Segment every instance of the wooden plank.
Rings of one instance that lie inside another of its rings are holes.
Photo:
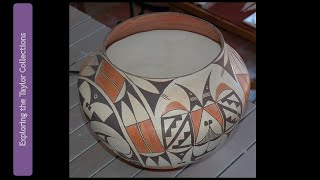
[[[175,177],[175,175],[176,175],[181,171],[182,171],[184,167],[174,170],[164,171],[146,170],[143,170],[139,172],[136,176],[133,177],[136,178],[148,178],[146,177],[155,178],[153,177],[162,178],[168,178]]]
[[[232,23],[227,21],[223,19],[218,16],[216,16],[208,11],[193,4],[194,3],[186,2],[169,2],[169,6],[170,5],[172,10],[179,9],[180,9],[179,12],[183,11],[184,12],[188,14],[196,16],[201,18],[215,25],[234,33],[255,43],[256,41],[256,35],[255,33],[243,28],[237,26]]]
[[[70,46],[75,43],[79,41],[89,35],[95,32],[104,26],[103,24],[93,19],[90,19],[80,24],[71,30],[70,29],[69,36],[69,46]]]
[[[69,64],[70,66],[77,62],[78,61],[82,59],[88,55],[89,54],[83,51],[80,51],[80,48],[76,46],[71,46],[73,47],[69,48]]]
[[[100,143],[97,143],[91,148],[80,156],[70,163],[69,168],[69,176],[72,177],[89,177],[91,174],[95,172],[104,165],[112,160],[117,157],[111,154],[107,151],[104,148]]]
[[[86,57],[82,58],[74,64],[71,66],[70,66],[69,70],[72,71],[80,71],[80,69],[85,59],[85,58]]]
[[[78,88],[77,84],[73,84],[69,89],[69,109],[73,108],[75,105],[79,103],[79,97]]]
[[[72,6],[69,6],[69,17],[71,14],[72,13],[77,9]]]
[[[107,27],[103,27],[103,28],[91,35],[83,39],[69,48],[69,65],[71,65],[83,58],[92,52],[99,47],[102,46],[104,38],[106,37],[108,33],[111,29]]]
[[[87,121],[83,115],[81,111],[81,108],[79,104],[73,108],[69,111],[69,133],[70,133],[78,129],[86,123],[87,123]]]
[[[253,111],[256,109],[256,105],[250,102],[249,102],[244,113],[243,113],[241,117],[240,122],[244,120],[246,117],[247,116]]]
[[[87,125],[83,126],[79,129],[73,133],[69,136],[69,160],[71,161],[75,158],[77,157],[88,149],[97,142],[95,138],[92,134]]]
[[[234,135],[223,147],[214,154],[203,160],[195,163],[184,169],[177,177],[216,177],[237,158],[256,140],[256,110],[255,110],[247,116],[242,122],[239,126]]]
[[[230,178],[235,177],[248,177],[255,178],[256,176],[256,144],[255,144],[249,149],[236,161],[225,171],[219,177],[227,178],[230,177]]]
[[[70,87],[76,83],[77,83],[78,77],[78,76],[79,75],[70,73],[69,76],[69,87]]]
[[[87,56],[84,57],[77,61],[72,65],[70,66],[69,70],[72,71],[80,71],[80,69],[82,65],[83,64],[85,59]],[[88,54],[89,56],[93,51]]]
[[[74,10],[70,11],[70,5],[69,8],[69,30],[73,29],[73,28],[89,19],[91,19],[91,17],[84,13],[80,11],[75,8],[72,7],[71,9],[74,8],[72,9]]]
[[[121,161],[119,157],[118,158],[104,168],[93,176],[94,177],[109,177],[107,178],[114,177],[131,177],[141,170],[141,169],[128,164],[122,160]]]
[[[183,168],[175,170],[165,171],[159,171],[147,170],[143,170],[136,175],[135,177],[139,178],[140,177],[146,178],[147,177],[163,177],[165,178],[170,177],[174,177],[181,172],[182,172],[185,167],[183,167]],[[242,118],[246,117],[249,114],[255,109],[255,105],[251,103],[249,103],[247,108],[245,112],[242,116]]]

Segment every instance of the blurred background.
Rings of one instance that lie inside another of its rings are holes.
[[[163,12],[170,11],[179,12],[196,16],[210,22],[219,28],[223,35],[226,43],[233,47],[240,55],[243,59],[249,71],[251,82],[250,102],[256,103],[256,2],[108,2],[104,3],[98,2],[72,2],[70,5],[85,13],[106,26],[112,28],[121,22],[127,19],[138,15],[156,12]]]

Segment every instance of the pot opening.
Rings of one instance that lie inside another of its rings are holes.
[[[194,73],[203,69],[212,63],[215,59],[221,55],[224,47],[224,41],[222,36],[218,29],[211,24],[205,21],[195,17],[183,14],[172,12],[167,12],[163,13],[156,13],[137,16],[121,23],[112,30],[106,38],[104,42],[105,54],[111,64],[122,71],[132,75],[153,79],[160,79],[181,77]]]

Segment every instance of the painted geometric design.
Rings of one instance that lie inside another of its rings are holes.
[[[250,86],[250,79],[249,74],[237,74],[237,78],[245,95],[245,104],[247,104],[249,100]]]
[[[241,86],[242,89],[245,95],[245,103],[246,105],[249,99],[250,87],[250,79],[247,68],[246,67],[242,59],[236,51],[227,44],[226,43],[226,48],[232,62],[232,67],[237,80]]]
[[[179,86],[186,92],[189,98],[190,102],[190,110],[193,111],[199,109],[200,107],[204,107],[203,106],[200,101],[195,95],[193,92],[192,92],[187,88],[181,85],[177,84]]]
[[[125,80],[120,73],[115,70],[110,64],[105,61],[102,61],[102,62],[100,65],[99,71],[96,77],[95,82],[102,88],[112,101],[112,102],[116,102],[117,98],[120,94],[121,97],[121,92],[124,85]]]
[[[163,136],[162,134],[165,149],[175,149],[179,148],[188,147],[192,145],[193,143],[193,135],[191,121],[189,114],[185,110],[185,112],[182,111],[183,115],[176,108],[177,113],[173,114],[162,116],[161,120],[161,124],[162,130]]]
[[[221,127],[225,124],[224,123],[223,117],[222,117],[220,112],[216,103],[214,104],[209,105],[205,107],[204,106],[204,110],[217,120]]]
[[[136,78],[133,78],[133,76],[131,76],[131,80],[134,79],[134,80],[133,83],[138,86],[137,87],[143,95],[144,97],[148,97],[146,99],[149,105],[152,110],[152,112],[154,112],[156,105],[157,102],[160,97],[166,98],[164,94],[163,93],[164,89],[173,81],[171,80],[159,82],[148,80],[149,81],[142,79],[144,78],[140,78],[140,81],[143,81],[144,83],[139,82]],[[148,86],[145,85],[148,84]],[[146,83],[147,82],[149,83]]]
[[[101,98],[103,95],[97,90],[89,83],[86,81],[84,81],[81,79],[78,80],[79,86],[79,92],[80,102],[82,102],[81,106],[84,112],[84,114],[89,118],[86,118],[90,121],[94,119],[95,120],[99,119],[97,120],[104,122],[113,114],[113,111],[108,104],[107,101]]]
[[[107,101],[103,96],[102,92],[97,89],[92,83],[92,81],[88,81],[81,79],[78,80],[79,90],[80,104],[85,116],[89,122],[90,125],[93,130],[98,136],[99,139],[103,140],[105,144],[117,154],[123,154],[126,158],[131,159],[137,158],[133,154],[132,149],[127,142],[125,137],[121,130],[116,118],[115,114],[110,105]]]
[[[223,121],[220,113],[215,102],[216,102],[212,96],[210,89],[210,77],[211,73],[209,73],[205,84],[202,92],[202,101],[199,100],[191,91],[179,84],[178,85],[183,88],[186,93],[187,93],[190,100],[190,113],[193,124],[194,133],[195,137],[195,141],[194,144],[203,144],[215,139],[215,138],[219,137],[222,132]]]
[[[182,77],[163,79],[148,79],[132,75],[115,68],[109,62],[102,51],[98,51],[88,56],[81,68],[78,83],[80,101],[81,107],[92,129],[101,140],[112,150],[122,158],[137,165],[155,169],[170,169],[184,166],[200,159],[216,149],[234,130],[248,102],[250,81],[247,69],[241,58],[229,45],[225,44],[222,56],[202,70],[193,74]],[[190,82],[192,78],[196,83]]]
[[[160,142],[158,137],[155,133],[154,127],[151,121],[152,120],[148,120],[134,124],[130,125],[131,126],[126,127],[128,134],[131,138],[132,139],[135,146],[140,153],[157,153],[164,152],[164,148]]]
[[[208,106],[206,105],[213,104],[215,102],[211,94],[210,87],[210,79],[211,71],[207,79],[203,92],[202,99],[203,97],[202,102],[203,106]]]
[[[119,135],[114,129],[107,125],[98,121],[91,121],[90,124],[91,128],[96,132],[99,138],[103,140],[111,147],[117,152],[119,152],[123,154],[127,157],[129,158],[131,157],[133,153],[130,147],[130,146],[124,138]]]
[[[100,64],[103,59],[99,51],[94,51],[93,53],[85,58],[84,62],[80,68],[80,73],[78,73],[82,76],[84,76],[89,79],[93,81],[94,81],[96,73],[98,70]]]
[[[150,119],[147,120],[139,123],[138,124],[139,128],[140,127],[141,132],[143,135],[145,140],[149,147],[151,151],[151,152],[156,153],[164,152],[164,149],[156,133],[155,132],[154,127]]]
[[[242,103],[239,96],[236,93],[236,92],[227,85],[223,83],[219,84],[217,89],[216,100],[219,108],[224,120],[225,120],[224,127],[225,131],[227,130],[237,123],[241,116],[242,111],[243,113]]]
[[[164,149],[156,133],[155,132],[154,127],[147,112],[145,108],[142,104],[140,99],[136,99],[137,95],[133,95],[127,90],[125,96],[121,102],[121,109],[122,119],[127,131],[129,138],[133,139],[133,143],[137,149],[138,152],[143,153],[156,153],[163,152]]]
[[[162,153],[161,155],[151,156],[147,156],[141,155],[141,157],[143,161],[149,168],[156,169],[171,169],[172,167],[171,162],[167,153]]]
[[[190,163],[192,158],[192,154],[193,148],[191,147],[189,148],[185,148],[181,151],[168,151],[167,153],[169,157],[173,167],[177,167],[186,165]]]
[[[238,79],[237,75],[248,75],[248,71],[242,59],[236,51],[229,45],[225,43],[224,45],[225,47],[225,52],[223,57],[219,59],[217,59],[214,63],[219,65],[224,68],[223,69],[221,76],[223,76],[223,74],[226,70],[230,76],[235,80],[238,82],[239,82],[239,77]]]
[[[193,148],[193,153],[191,159],[191,161],[195,161],[202,158],[207,154],[210,152],[211,152],[217,148],[219,144],[222,137],[222,135],[220,135],[220,136],[206,143],[198,145],[195,145]]]
[[[221,78],[224,75],[225,71],[235,80],[236,80],[235,74],[232,67],[232,62],[231,62],[233,58],[230,57],[230,53],[227,51],[226,51],[223,57],[219,59],[217,59],[214,63],[221,66],[223,69],[221,74]]]

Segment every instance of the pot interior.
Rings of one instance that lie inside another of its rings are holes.
[[[178,13],[155,13],[134,17],[120,24],[113,29],[105,40],[104,45],[106,51],[106,55],[110,62],[117,68],[130,74],[142,77],[153,78],[171,78],[183,76],[199,71],[207,66],[221,54],[223,46],[223,39],[220,32],[211,24],[195,17]]]

